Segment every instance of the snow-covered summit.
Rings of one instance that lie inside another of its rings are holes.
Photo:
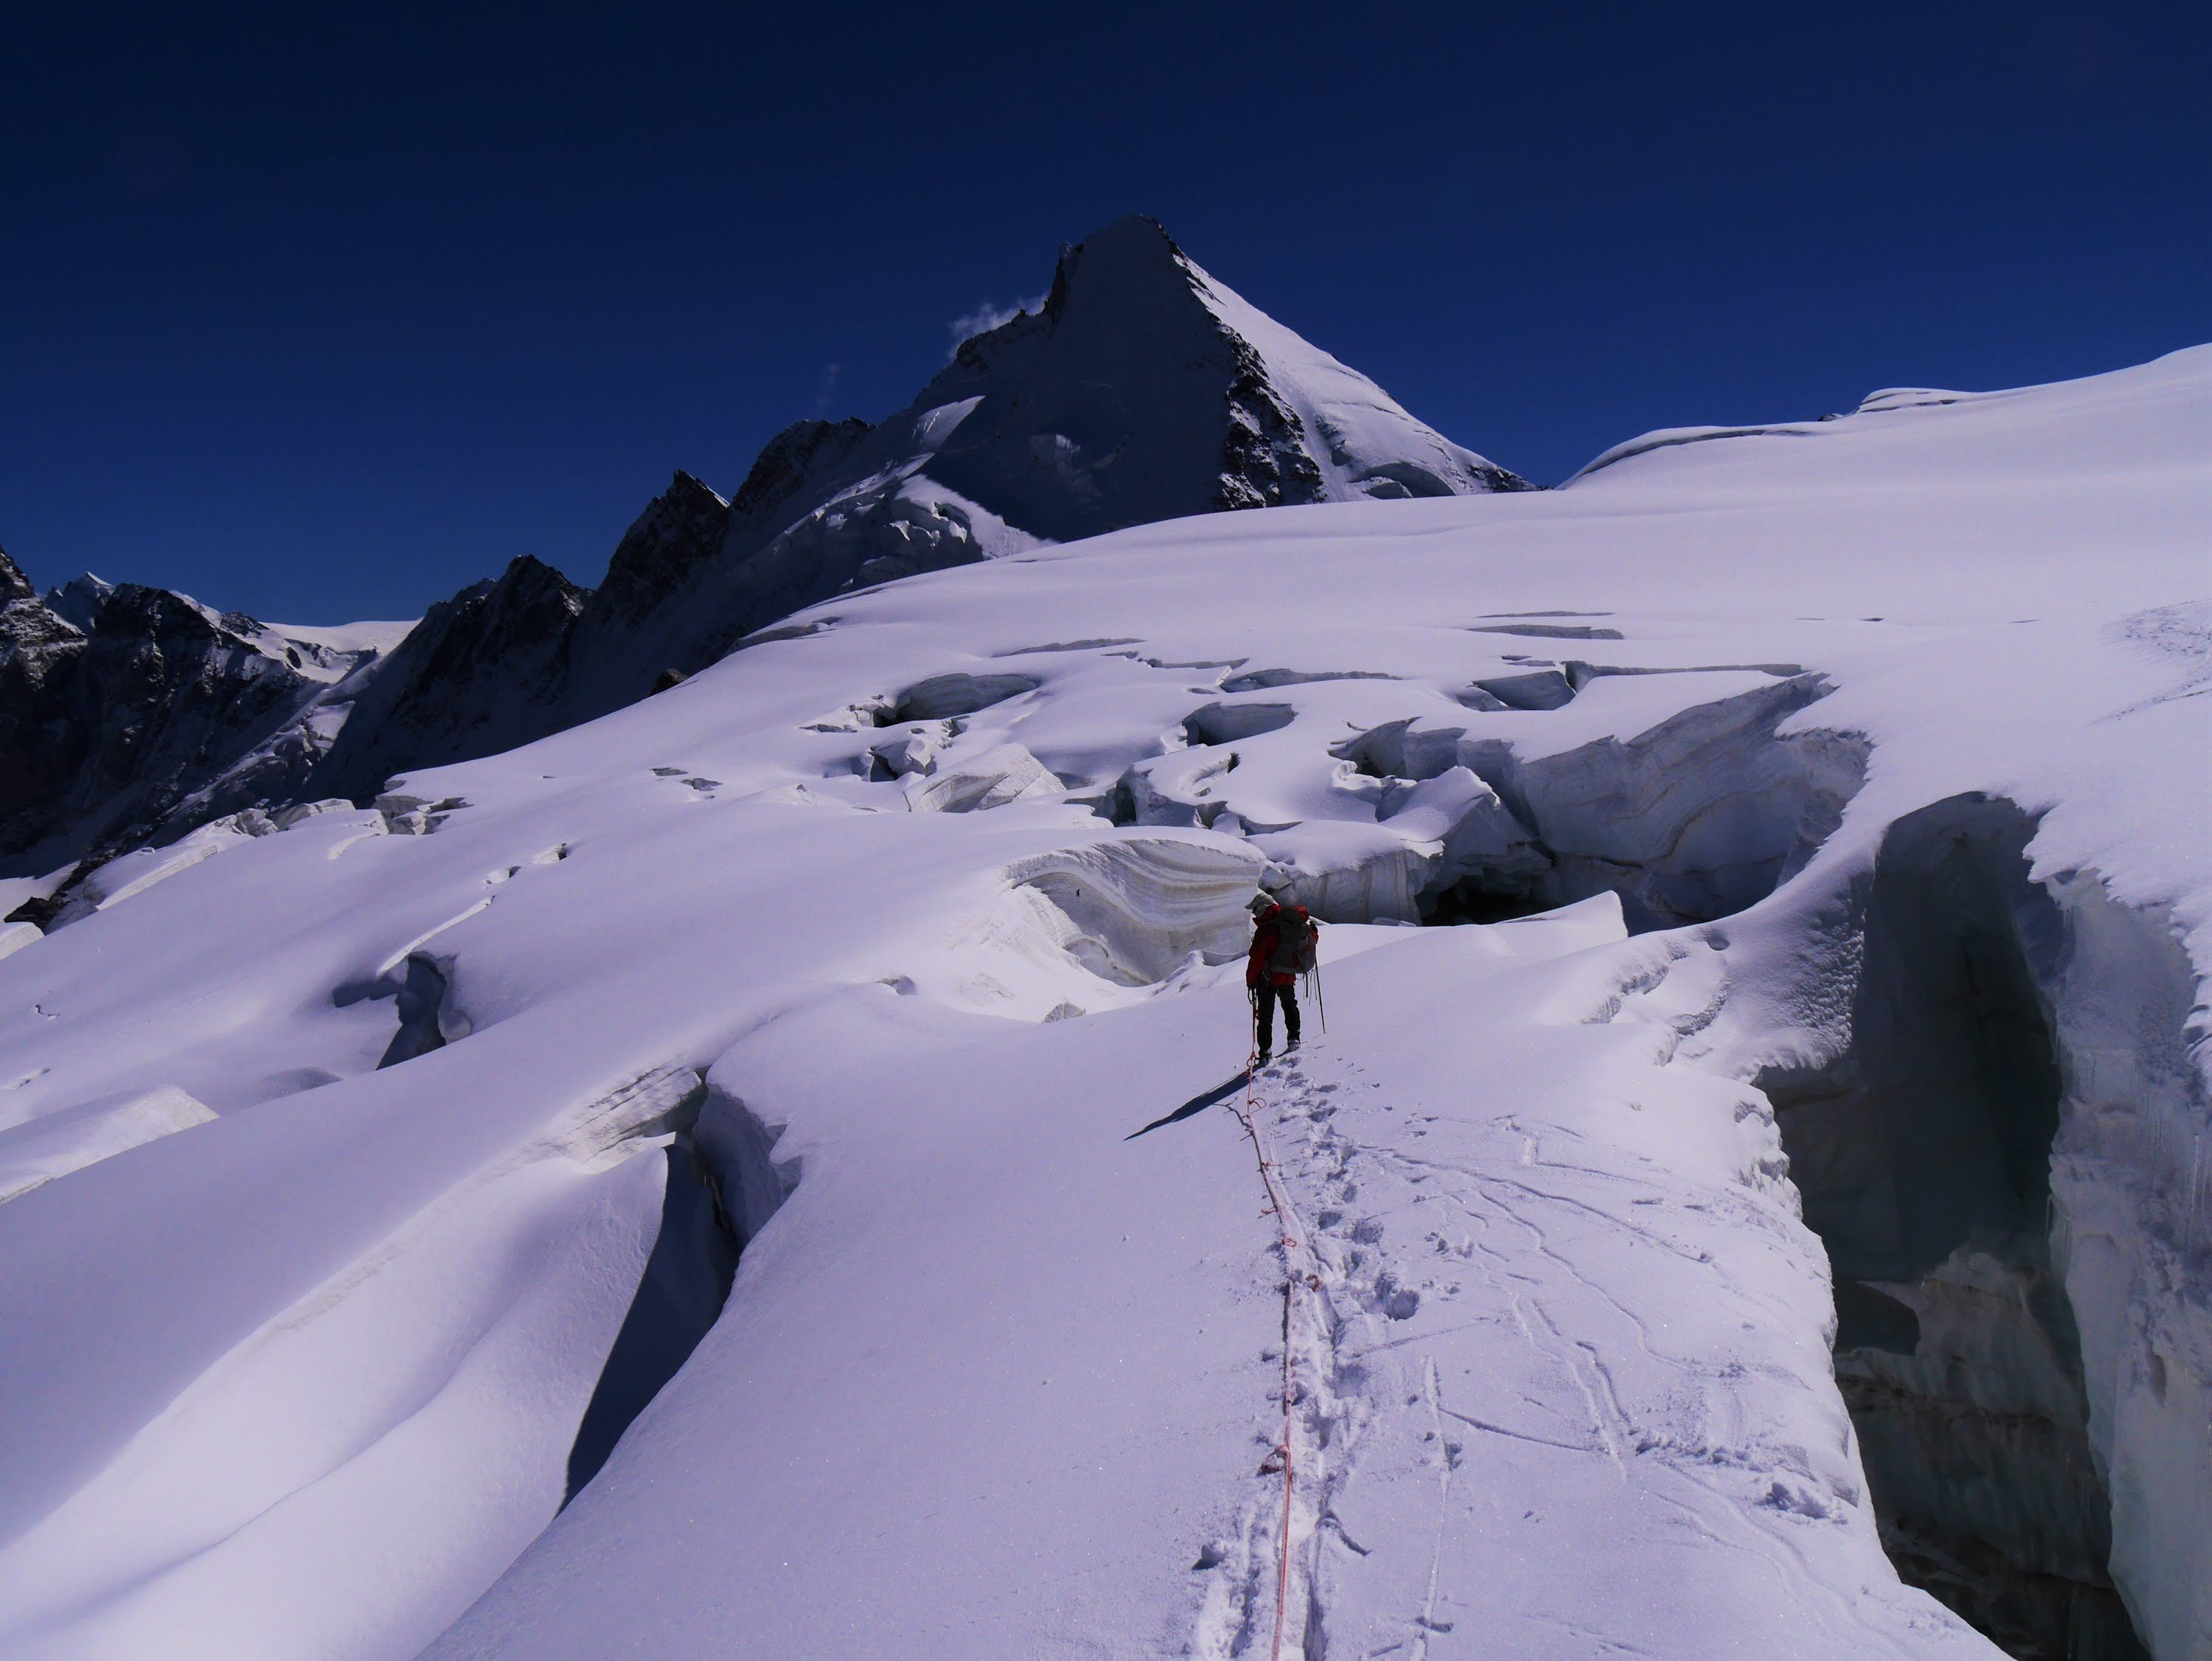
[[[1227,509],[1524,489],[1525,482],[1422,425],[1370,381],[1266,316],[1196,266],[1154,221],[1131,216],[1062,251],[1044,306],[969,339],[910,405],[881,422],[801,421],[773,439],[730,500],[682,471],[624,536],[599,591],[585,597],[570,627],[519,590],[509,617],[505,587],[467,605],[469,643],[460,646],[449,613],[423,625],[439,636],[396,652],[385,686],[340,738],[317,788],[371,794],[386,772],[485,753],[606,712],[715,660],[746,635],[841,591],[1157,521]],[[438,671],[458,652],[473,664],[459,682]]]
[[[50,610],[82,633],[90,631],[100,609],[116,585],[88,571],[46,591],[43,601]]]
[[[931,433],[927,474],[1033,535],[1058,541],[1217,509],[1338,500],[1449,495],[1527,488],[1524,482],[1423,426],[1372,383],[1257,310],[1190,261],[1155,221],[1133,215],[1063,251],[1043,307],[969,340],[900,421]]]

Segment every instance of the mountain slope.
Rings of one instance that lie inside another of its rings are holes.
[[[2087,1648],[2192,1661],[2212,1639],[2206,1131],[2212,852],[2203,835],[2212,627],[2201,536],[2212,492],[2211,349],[2088,380],[1639,451],[1559,491],[1197,516],[842,595],[666,692],[514,752],[404,778],[405,797],[233,841],[0,958],[0,1648],[27,1657],[390,1658],[1254,1656],[1283,1653],[1988,1658]],[[1264,879],[1332,919],[1306,1047],[1243,1088],[1243,903]]]
[[[329,738],[313,714],[331,685],[366,660],[396,631],[372,627],[334,646],[311,631],[288,633],[238,613],[220,614],[170,591],[84,577],[41,600],[10,559],[0,552],[0,860],[18,872],[40,873],[94,852],[175,834],[226,812],[295,799]]]
[[[350,688],[348,711],[331,745],[299,788],[305,797],[374,797],[386,776],[411,766],[434,765],[495,752],[542,736],[544,712],[565,687],[572,630],[589,597],[550,567],[526,555],[514,560],[498,579],[481,582],[432,607],[400,642]]]

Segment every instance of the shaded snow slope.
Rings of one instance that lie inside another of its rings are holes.
[[[2063,1654],[2069,1622],[2112,1653],[2194,1658],[2212,1637],[2204,1412],[2212,1397],[2203,979],[2212,946],[2205,792],[2212,427],[2203,350],[2083,383],[1853,415],[1790,437],[1651,447],[1554,493],[1337,504],[1184,519],[843,594],[662,694],[495,758],[410,774],[383,798],[221,844],[0,959],[0,1168],[40,1177],[0,1207],[0,1648],[30,1657],[1200,1655],[1303,1654],[1964,1656]],[[1247,1112],[1285,1205],[1274,1214],[1243,1125],[1242,902],[1265,876],[1323,913],[1328,1033],[1257,1078]],[[1954,1112],[1954,1144],[1918,1151],[1896,1101]],[[687,1357],[640,1411],[630,1355]],[[718,1259],[741,1247],[726,1306],[701,1338]],[[1922,1506],[1930,1448],[1972,1467]]]

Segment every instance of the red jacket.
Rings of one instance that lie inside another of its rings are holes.
[[[1283,913],[1279,905],[1261,914],[1258,921],[1253,944],[1248,957],[1246,980],[1248,989],[1259,987],[1264,976],[1272,984],[1278,986],[1289,986],[1294,984],[1296,977],[1288,972],[1267,972],[1267,967],[1280,943],[1279,918]]]

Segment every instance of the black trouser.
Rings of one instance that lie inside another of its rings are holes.
[[[1277,985],[1265,980],[1251,991],[1256,1008],[1258,1051],[1263,1053],[1272,1052],[1274,1009],[1279,1000],[1283,1010],[1287,1043],[1297,1045],[1300,1034],[1300,1014],[1295,997],[1295,984]]]

